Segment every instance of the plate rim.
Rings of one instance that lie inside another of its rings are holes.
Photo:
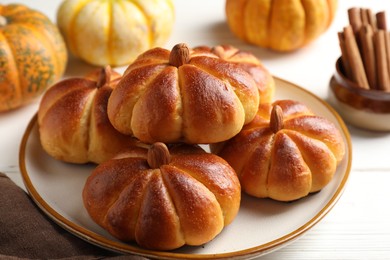
[[[230,258],[255,257],[269,253],[292,242],[310,229],[324,218],[337,203],[345,189],[350,174],[352,162],[352,143],[349,131],[346,125],[341,117],[331,105],[308,90],[288,81],[274,76],[275,83],[275,87],[281,82],[297,89],[311,96],[325,106],[336,119],[338,124],[346,138],[346,148],[348,152],[348,158],[346,168],[344,175],[330,200],[309,220],[301,226],[294,230],[278,238],[263,244],[249,248],[225,253],[209,254],[195,254],[179,253],[168,251],[160,251],[144,249],[132,245],[114,241],[87,229],[69,220],[58,212],[45,201],[36,189],[29,176],[26,165],[26,150],[28,141],[34,128],[37,123],[37,112],[30,120],[24,133],[19,148],[19,166],[24,184],[30,196],[34,202],[47,216],[64,229],[78,237],[94,245],[119,253],[128,253],[135,254],[146,257],[157,257],[165,259],[215,259]]]

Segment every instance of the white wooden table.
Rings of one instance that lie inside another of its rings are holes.
[[[353,161],[349,181],[342,197],[328,215],[299,239],[277,251],[261,257],[263,259],[390,259],[390,133],[376,133],[349,127],[353,148]],[[390,21],[390,1],[376,0],[367,1],[361,0],[340,0],[337,14],[331,28],[316,41],[307,47],[295,52],[281,54],[245,44],[231,34],[225,22],[224,0],[176,0],[176,21],[173,33],[165,47],[170,49],[175,43],[186,42],[191,46],[204,45],[229,44],[254,53],[274,75],[292,82],[307,89],[323,99],[327,99],[328,85],[329,80],[334,71],[334,64],[340,53],[337,34],[348,22],[347,9],[351,7],[362,7],[371,8],[374,12],[386,10]],[[0,114],[0,171],[7,173],[19,186],[24,187],[18,165],[18,155],[19,145],[26,126],[37,110],[39,100],[27,106],[13,111]],[[41,11],[54,21],[60,0],[19,0],[19,2]],[[81,75],[93,67],[71,58],[66,76]],[[1,0],[2,4],[16,2],[11,0]]]

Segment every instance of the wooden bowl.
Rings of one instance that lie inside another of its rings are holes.
[[[390,131],[390,92],[388,92],[377,90],[368,90],[358,86],[357,84],[346,78],[342,64],[341,57],[336,62],[336,70],[330,81],[329,96],[329,101],[333,107],[334,107],[347,123],[360,128],[377,131]]]

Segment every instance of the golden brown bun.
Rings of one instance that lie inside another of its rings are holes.
[[[260,104],[265,103],[269,103],[273,100],[275,89],[275,82],[273,77],[271,74],[258,58],[255,57],[252,53],[240,50],[230,45],[218,45],[211,48],[206,46],[200,46],[193,49],[197,51],[208,51],[216,55],[222,59],[238,64],[238,65],[252,76],[256,83],[260,96]]]
[[[143,142],[150,143],[158,141],[172,143],[181,141],[195,144],[219,142],[229,139],[240,131],[243,125],[250,122],[256,114],[259,102],[259,94],[253,78],[236,64],[224,60],[211,53],[198,53],[190,49],[185,44],[177,44],[172,51],[160,48],[154,48],[140,55],[135,62],[129,65],[117,87],[109,98],[108,109],[108,115],[111,122],[116,129],[125,134],[132,134]]]
[[[253,196],[263,198],[267,197],[282,201],[292,201],[303,197],[313,192],[319,191],[328,184],[333,177],[339,162],[343,159],[345,152],[345,144],[339,131],[333,123],[322,117],[316,116],[304,105],[295,101],[287,100],[280,100],[270,104],[262,104],[255,119],[249,124],[245,126],[239,134],[227,142],[212,146],[211,150],[226,160],[237,172],[243,191]]]
[[[46,91],[41,101],[38,112],[38,121],[41,144],[46,152],[53,157],[59,160],[72,163],[85,163],[89,162],[100,163],[112,157],[117,153],[132,144],[135,140],[116,131],[109,122],[107,115],[107,106],[108,98],[118,81],[120,75],[108,68],[91,73],[84,78],[70,78],[59,82]]]
[[[164,144],[157,142],[147,156],[147,149],[129,152],[99,165],[88,178],[83,191],[83,198],[84,204],[91,218],[115,237],[124,241],[135,241],[142,247],[160,250],[170,250],[186,245],[200,245],[209,241],[219,234],[224,227],[233,221],[238,211],[241,197],[241,188],[237,177],[233,169],[221,158],[213,154],[207,153],[197,146],[181,145],[175,145],[168,150]],[[156,147],[167,149],[158,155],[155,151]]]

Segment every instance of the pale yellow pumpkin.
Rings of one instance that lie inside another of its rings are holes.
[[[80,58],[90,64],[102,66],[106,65],[117,66],[124,65],[130,63],[141,53],[153,47],[159,46],[164,44],[170,35],[174,24],[174,6],[172,0],[66,0],[61,4],[57,14],[57,23],[71,53],[75,56]]]
[[[333,20],[337,7],[337,0],[226,0],[226,15],[228,24],[230,29],[236,36],[249,43],[279,51],[291,51],[303,47],[317,38],[327,29]]]

